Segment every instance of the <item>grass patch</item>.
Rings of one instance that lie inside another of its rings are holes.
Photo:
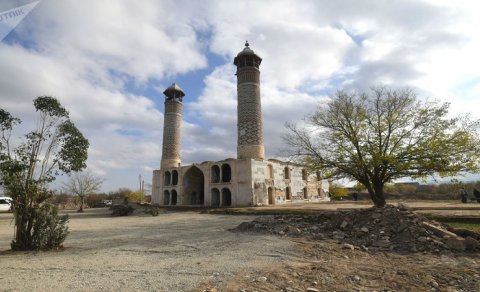
[[[478,233],[480,233],[480,225],[476,223],[457,222],[443,222],[455,228],[465,229],[468,230]]]
[[[480,217],[442,217],[426,216],[428,217],[448,225],[454,228],[460,229],[464,229],[478,233],[480,233]]]

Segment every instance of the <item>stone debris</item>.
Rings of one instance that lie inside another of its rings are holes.
[[[121,204],[123,205],[116,205],[112,206],[112,216],[127,216],[131,214],[136,209],[129,205],[125,205]]]
[[[244,222],[231,231],[260,232],[282,236],[301,237],[306,237],[317,240],[330,239],[339,241],[344,249],[360,249],[364,251],[375,250],[387,250],[409,252],[439,252],[447,250],[452,251],[480,251],[480,234],[471,232],[459,234],[449,231],[447,226],[414,213],[405,205],[398,206],[388,205],[382,208],[375,208],[333,211],[334,212],[322,212],[316,215],[277,215],[261,216],[250,222]]]

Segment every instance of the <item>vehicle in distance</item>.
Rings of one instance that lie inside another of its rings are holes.
[[[12,199],[9,197],[0,197],[0,212],[11,212]]]

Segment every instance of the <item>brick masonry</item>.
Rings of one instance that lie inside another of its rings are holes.
[[[238,134],[237,149],[237,157],[240,159],[250,158],[259,159],[264,159],[265,155],[263,133],[263,128],[260,91],[260,71],[254,67],[247,67],[237,69],[237,92],[238,96],[237,115],[238,119],[237,130]]]
[[[163,142],[162,155],[161,168],[166,168],[177,167],[180,163],[181,128],[182,120],[182,103],[178,101],[166,100],[165,105],[164,123]]]

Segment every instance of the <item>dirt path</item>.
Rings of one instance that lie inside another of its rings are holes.
[[[386,252],[367,252],[360,250],[343,249],[341,245],[333,241],[325,241],[313,242],[300,239],[296,239],[298,248],[305,254],[301,260],[294,260],[274,266],[241,272],[228,282],[217,285],[208,282],[203,286],[205,291],[341,291],[480,291],[480,256],[468,254],[456,255],[451,253],[441,255],[417,253],[413,254],[402,254]]]
[[[227,231],[243,222],[253,220],[257,215],[214,215],[195,212],[171,212],[155,217],[138,213],[128,217],[110,217],[107,209],[89,209],[85,214],[72,213],[69,225],[71,233],[65,243],[66,249],[60,252],[14,253],[6,251],[12,238],[11,214],[0,213],[0,290],[35,291],[213,291],[309,291],[360,291],[480,291],[480,255],[463,253],[398,253],[346,248],[335,240],[315,240],[254,233],[234,232]],[[341,204],[341,207],[349,207],[353,204]]]
[[[130,291],[134,290],[149,291],[178,291],[195,290],[201,283],[210,280],[220,284],[239,272],[267,265],[272,266],[278,265],[282,262],[296,257],[295,243],[287,240],[279,240],[275,237],[232,233],[227,230],[244,221],[252,220],[251,216],[233,216],[201,214],[190,212],[163,214],[157,217],[142,215],[135,215],[127,217],[109,217],[107,209],[96,209],[83,214],[72,213],[69,226],[71,233],[65,242],[66,250],[59,252],[44,252],[23,254],[4,252],[0,254],[1,290],[36,291]],[[12,237],[11,214],[2,214],[0,216],[0,250],[7,250]]]

